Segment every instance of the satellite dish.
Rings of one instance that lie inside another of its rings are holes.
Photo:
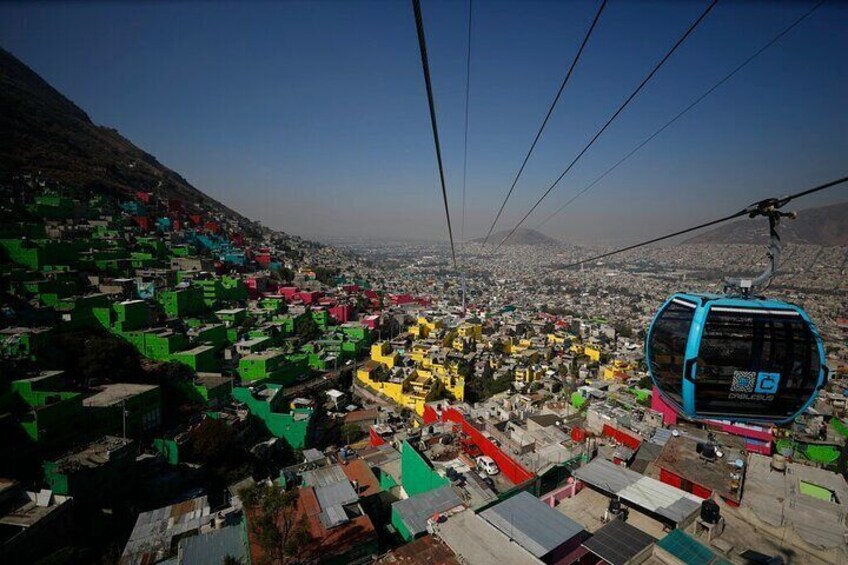
[[[679,437],[680,434],[678,430],[677,429],[673,429],[672,432],[671,431],[673,437]]]

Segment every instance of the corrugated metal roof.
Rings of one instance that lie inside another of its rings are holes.
[[[168,555],[171,551],[173,538],[195,531],[212,520],[208,503],[207,496],[202,496],[194,499],[140,514],[137,519],[136,524],[126,545],[121,560],[122,565],[139,564],[147,562],[149,556],[154,555],[161,551]]]
[[[592,537],[584,542],[583,546],[612,565],[624,565],[643,550],[655,542],[655,538],[620,520],[615,519],[596,531]]]
[[[696,496],[651,478],[647,477],[603,459],[597,459],[574,471],[574,476],[580,480],[621,498],[626,501],[678,523],[684,520],[699,510],[702,499]]]
[[[225,557],[229,555],[239,559],[242,563],[246,563],[247,551],[244,532],[241,523],[203,534],[182,539],[179,543],[182,565],[196,565],[211,563],[223,563]]]
[[[648,442],[662,446],[667,442],[670,437],[672,437],[672,430],[665,428],[657,428],[652,437]]]
[[[656,545],[688,565],[720,565],[729,564],[729,562],[718,556],[709,549],[685,533],[681,530],[674,530],[661,540]]]
[[[331,485],[342,482],[346,482],[347,478],[343,471],[339,465],[331,465],[321,468],[303,472],[302,476],[304,483],[315,488]]]
[[[443,512],[463,504],[457,494],[450,487],[446,486],[417,495],[397,502],[392,505],[392,510],[398,514],[413,536],[426,531],[428,519],[438,512]]]
[[[328,529],[345,523],[349,521],[346,512],[342,506],[332,506],[323,509],[319,516],[319,518],[324,526]]]
[[[339,482],[314,488],[316,496],[322,509],[326,509],[335,506],[340,506],[357,502],[359,498],[346,476],[342,473],[343,482]]]
[[[573,520],[551,508],[529,493],[524,491],[480,513],[482,517],[536,557],[541,558],[582,532],[584,528]]]

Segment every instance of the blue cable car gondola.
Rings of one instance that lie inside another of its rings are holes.
[[[776,230],[780,217],[789,215],[766,207],[757,214],[769,216],[771,231],[769,250],[770,265],[763,274],[753,279],[727,278],[727,295],[676,293],[667,300],[654,317],[646,339],[646,360],[652,380],[665,400],[687,417],[729,420],[741,422],[786,423],[806,411],[827,378],[823,343],[815,326],[803,309],[795,305],[756,296],[753,291],[769,282],[774,275],[781,248]]]

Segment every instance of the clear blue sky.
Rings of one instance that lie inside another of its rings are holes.
[[[113,127],[215,198],[271,226],[307,236],[372,236],[443,239],[446,234],[412,12],[409,1],[376,2],[153,3],[25,3],[0,5],[0,43],[89,113],[95,122]],[[723,214],[762,197],[799,190],[848,172],[848,5],[831,1],[545,228],[554,237],[580,242],[625,242]],[[594,2],[513,2],[475,1],[466,236],[483,236],[598,5]],[[707,4],[703,2],[639,2],[611,0],[502,220],[501,230],[514,224]],[[811,6],[811,2],[725,2],[721,3],[527,223],[532,227]],[[422,0],[455,230],[460,232],[467,3],[459,1]],[[848,198],[848,189],[801,203],[800,207]]]

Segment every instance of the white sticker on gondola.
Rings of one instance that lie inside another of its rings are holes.
[[[792,310],[780,310],[758,309],[752,309],[728,307],[712,307],[709,311],[736,313],[741,313],[759,315],[795,316],[796,317],[800,316],[799,312]]]
[[[677,298],[675,298],[671,301],[673,302],[680,305],[686,306],[693,309],[697,307],[697,305]]]

